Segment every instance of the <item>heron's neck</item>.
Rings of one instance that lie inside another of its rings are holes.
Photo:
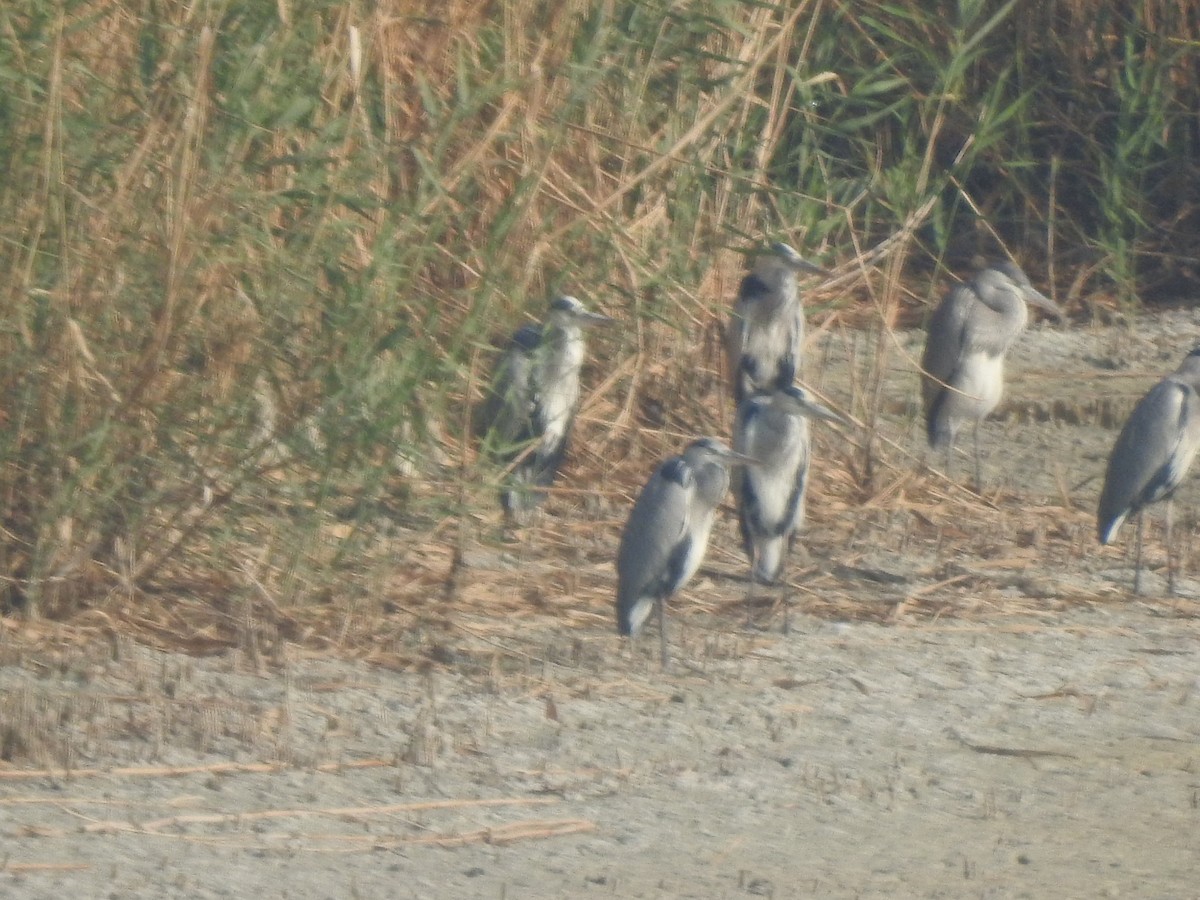
[[[579,327],[557,327],[549,330],[545,336],[544,347],[546,354],[547,365],[559,372],[578,368],[582,363],[584,352],[584,343],[582,331]]]
[[[729,483],[729,475],[725,466],[715,462],[708,462],[697,467],[695,473],[697,492],[705,503],[715,508],[728,491]]]
[[[768,299],[755,305],[753,313],[757,319],[764,320],[774,318],[783,310],[789,310],[795,307],[799,301],[799,293],[795,277],[789,272],[775,272],[767,282],[771,290]]]

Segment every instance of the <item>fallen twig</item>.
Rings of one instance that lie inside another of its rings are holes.
[[[979,744],[969,740],[953,729],[947,729],[949,735],[961,744],[974,752],[984,754],[1024,758],[1039,758],[1054,757],[1076,759],[1078,755],[1062,751],[1005,747],[996,745]]]

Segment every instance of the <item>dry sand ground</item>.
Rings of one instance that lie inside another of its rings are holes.
[[[542,552],[536,531],[508,553],[493,540],[469,545],[462,598],[404,634],[426,665],[387,667],[284,646],[270,660],[246,651],[195,659],[108,637],[94,615],[71,632],[7,621],[0,635],[0,758],[18,760],[0,765],[0,895],[18,897],[891,897],[1192,897],[1200,894],[1200,695],[1197,678],[1197,577],[1184,578],[1181,598],[1163,598],[1163,550],[1152,531],[1150,598],[1129,598],[1130,563],[1122,548],[1096,548],[1092,513],[1114,425],[1143,391],[1200,340],[1200,314],[1175,312],[1121,327],[1033,328],[1011,360],[1009,402],[987,431],[989,488],[982,502],[918,468],[901,451],[921,452],[911,406],[915,383],[901,348],[918,353],[919,336],[904,334],[892,353],[884,432],[899,444],[871,496],[854,498],[818,472],[805,559],[796,563],[789,633],[778,610],[757,609],[757,628],[745,628],[741,560],[726,516],[705,571],[677,602],[674,670],[659,672],[653,636],[631,652],[611,633],[611,562],[621,507],[559,554]],[[513,595],[512,615],[487,615],[469,602],[471,585]],[[832,363],[813,379],[835,402],[850,403],[849,383]],[[1179,504],[1189,552],[1198,500],[1194,478]],[[847,338],[832,334],[826,359],[847,358]],[[820,452],[835,461],[845,443],[825,433]]]

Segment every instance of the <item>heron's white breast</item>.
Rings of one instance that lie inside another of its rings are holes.
[[[768,412],[761,421],[752,424],[745,452],[760,461],[747,467],[747,474],[753,485],[762,520],[769,523],[778,523],[782,521],[801,469],[807,468],[809,449],[808,423],[803,417],[786,415],[771,416]]]
[[[778,311],[763,317],[753,316],[747,321],[742,354],[758,360],[774,361],[788,355],[797,355],[798,349],[797,344],[799,336],[797,323],[801,321],[792,303]]]
[[[546,361],[541,377],[541,402],[545,424],[544,442],[556,443],[565,433],[580,396],[579,374],[584,354],[584,343],[581,337],[571,336],[563,342],[560,353]]]
[[[958,377],[953,385],[963,396],[955,397],[955,402],[970,406],[974,410],[976,417],[981,418],[987,415],[998,405],[1003,393],[1003,379],[1004,357],[981,352],[969,352],[960,365]]]
[[[710,511],[701,510],[695,513],[689,523],[691,542],[688,555],[684,562],[683,576],[679,584],[686,584],[694,575],[705,556],[715,517],[715,509]]]

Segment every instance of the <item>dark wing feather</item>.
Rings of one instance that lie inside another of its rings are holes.
[[[753,487],[749,467],[740,467],[733,480],[733,486],[738,516],[739,530],[744,551],[748,557],[753,558],[754,512],[758,506],[757,496]],[[753,397],[741,400],[737,406],[733,445],[735,451],[742,454],[753,455],[747,445],[752,425],[761,414],[761,402]]]
[[[778,526],[774,530],[774,536],[783,536],[791,528],[796,515],[800,500],[803,494],[807,478],[807,468],[802,468],[795,481],[785,509],[785,514]]]
[[[747,468],[743,466],[735,481],[737,500],[738,522],[743,549],[747,556],[753,559],[753,539],[756,524],[758,504],[757,496]]]
[[[477,435],[487,439],[487,445],[495,457],[502,459],[512,459],[535,435],[535,394],[533,382],[533,357],[541,338],[540,327],[528,324],[515,332],[499,362],[488,393],[474,424]]]
[[[756,274],[750,273],[744,276],[739,286],[737,301],[731,318],[727,343],[729,362],[735,389],[735,402],[740,402],[747,390],[746,384],[752,385],[757,383],[761,375],[757,370],[756,361],[744,355],[749,327],[749,312],[755,305],[770,296],[772,288]]]
[[[655,586],[653,593],[660,601],[674,594],[681,586],[692,547],[692,537],[686,529],[682,537],[674,547],[668,560],[668,564],[661,581]]]
[[[970,286],[961,283],[953,288],[934,311],[928,323],[926,344],[922,358],[922,392],[926,418],[927,436],[931,444],[935,444],[941,410],[948,392],[945,385],[952,384],[967,347],[968,322],[973,305],[978,302]]]
[[[750,273],[744,276],[739,286],[739,305],[743,302],[754,302],[771,293],[771,287],[755,273]]]

